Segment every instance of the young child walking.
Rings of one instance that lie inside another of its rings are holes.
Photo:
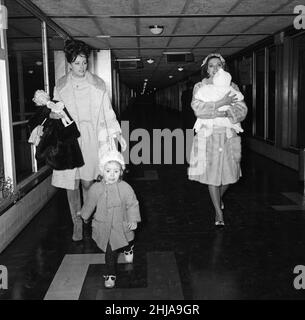
[[[141,221],[138,201],[132,187],[122,179],[123,172],[125,168],[124,158],[121,153],[116,150],[113,150],[106,153],[104,156],[100,157],[99,162],[102,180],[93,184],[89,190],[88,195],[79,214],[86,222],[96,209],[92,223],[92,237],[99,248],[105,252],[106,273],[104,276],[106,288],[114,288],[116,279],[116,266],[119,248],[123,250],[126,262],[133,263],[133,249],[134,231],[137,227],[137,223]]]

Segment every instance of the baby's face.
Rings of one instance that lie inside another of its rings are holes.
[[[107,184],[111,184],[116,182],[119,180],[121,172],[121,166],[118,162],[114,161],[109,161],[111,162],[108,162],[104,165],[103,176],[104,179]]]
[[[219,69],[223,67],[223,66],[220,59],[218,58],[213,58],[209,60],[208,65],[207,71],[209,75],[209,76],[213,78],[216,73]]]

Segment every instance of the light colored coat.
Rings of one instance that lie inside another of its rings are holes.
[[[110,244],[113,251],[123,247],[127,246],[130,241],[134,239],[134,232],[127,227],[128,222],[139,222],[141,221],[138,201],[134,192],[130,185],[123,180],[113,184],[107,184],[103,181],[93,184],[89,190],[88,196],[81,210],[81,215],[83,219],[87,220],[96,209],[92,223],[92,237],[99,248],[106,252],[108,241]]]
[[[91,150],[96,153],[96,158],[98,158],[98,147],[106,152],[108,150],[109,142],[109,138],[115,136],[121,132],[120,126],[117,120],[114,112],[106,89],[105,82],[97,76],[87,71],[85,76],[90,86],[90,95],[92,120],[96,138],[97,141],[100,136],[99,142],[97,142],[97,150]],[[81,119],[78,119],[78,112],[77,107],[75,104],[75,98],[72,85],[72,74],[69,73],[58,80],[54,89],[54,95],[53,99],[56,100],[63,101],[69,113],[79,128],[79,123]],[[77,174],[77,168],[69,170],[53,170],[52,183],[54,186],[73,190],[77,187],[74,180],[78,179]],[[98,174],[99,171],[97,162],[96,173]]]
[[[228,138],[226,127],[213,127],[212,134],[206,136],[204,130],[200,129],[194,138],[190,156],[190,166],[188,172],[189,179],[205,184],[218,186],[235,183],[241,175],[240,165],[241,155],[241,139],[232,129],[232,137]],[[208,84],[206,79],[204,79],[195,85],[193,91],[193,96],[191,106],[197,118],[202,119],[216,119],[216,114],[215,103],[202,101],[196,98],[196,93],[203,86]],[[244,101],[238,101],[228,108],[229,117],[230,121],[234,124],[238,123],[244,120],[247,114],[247,107]],[[231,83],[234,89],[239,91],[238,87],[233,83]]]

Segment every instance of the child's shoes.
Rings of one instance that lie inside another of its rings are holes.
[[[128,251],[124,251],[124,255],[126,263],[133,263],[133,251],[134,245],[132,245],[130,250]]]
[[[104,284],[106,288],[113,288],[115,285],[116,276],[112,275],[105,275],[103,276],[105,280]]]

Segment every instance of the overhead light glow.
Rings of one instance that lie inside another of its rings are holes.
[[[152,34],[153,33],[154,35],[158,35],[162,33],[164,28],[164,26],[156,25],[152,25],[150,26],[149,27],[149,28]]]

